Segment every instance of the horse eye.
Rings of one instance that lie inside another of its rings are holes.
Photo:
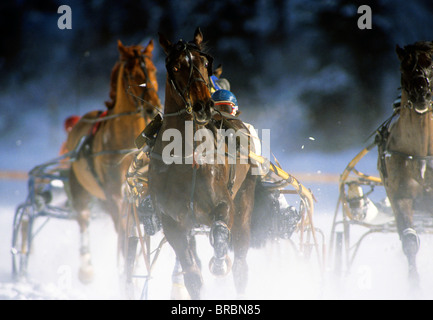
[[[179,71],[179,67],[175,66],[173,66],[172,69],[173,72],[178,72]]]

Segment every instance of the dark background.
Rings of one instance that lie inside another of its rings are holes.
[[[157,41],[157,33],[161,32],[174,41],[180,39],[191,40],[196,27],[200,25],[216,64],[223,64],[223,76],[230,80],[233,91],[237,96],[244,120],[254,123],[258,128],[270,128],[272,137],[280,150],[297,150],[310,136],[309,149],[332,152],[356,145],[363,145],[371,132],[392,112],[392,102],[398,94],[399,80],[399,65],[395,52],[395,44],[404,45],[420,40],[433,40],[433,0],[328,1],[314,0],[229,0],[222,1],[192,0],[177,1],[161,0],[124,1],[106,0],[81,1],[23,0],[19,1],[2,1],[0,7],[0,139],[8,139],[19,130],[21,113],[36,112],[34,117],[49,117],[48,125],[54,128],[61,128],[64,117],[70,114],[82,114],[88,110],[103,109],[108,96],[111,69],[118,58],[117,38],[127,45],[140,43],[145,44],[152,38]],[[64,3],[72,8],[72,30],[59,30],[57,8]],[[373,17],[371,30],[359,30],[357,8],[364,4],[371,6]],[[153,56],[158,70],[161,100],[164,101],[165,70],[163,53],[157,44]],[[20,139],[35,133],[27,130]],[[51,143],[61,143],[54,138]]]

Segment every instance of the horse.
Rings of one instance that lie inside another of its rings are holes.
[[[197,27],[192,41],[188,42],[181,40],[173,44],[163,35],[159,33],[159,42],[166,55],[166,66],[167,72],[163,123],[159,132],[153,149],[150,153],[149,178],[148,186],[153,205],[161,221],[163,232],[169,244],[174,250],[176,257],[176,265],[181,265],[185,286],[191,299],[200,299],[203,282],[201,271],[201,263],[196,251],[196,244],[194,236],[194,228],[198,226],[210,226],[209,239],[213,249],[213,256],[209,264],[210,271],[217,276],[223,276],[232,270],[236,289],[239,295],[244,294],[248,277],[247,254],[249,247],[251,214],[254,204],[256,177],[252,172],[253,164],[249,162],[242,163],[237,159],[235,165],[235,174],[231,175],[231,166],[227,161],[198,163],[196,149],[186,127],[189,122],[194,133],[204,128],[216,133],[216,125],[214,104],[211,98],[209,77],[212,73],[212,57],[204,51],[202,31]],[[165,151],[171,147],[173,142],[167,141],[166,136],[174,133],[180,136],[183,142],[181,146],[182,151],[181,162],[169,164],[163,156]],[[230,119],[231,125],[247,130],[239,119]],[[227,252],[231,247],[234,253],[234,261],[232,265]]]
[[[432,63],[433,43],[422,41],[403,47],[396,46],[396,52],[400,62],[401,80],[401,106],[394,112],[399,117],[390,125],[386,126],[381,135],[383,141],[379,147],[378,168],[388,197],[395,216],[397,229],[402,245],[403,252],[407,258],[411,283],[418,283],[419,277],[416,265],[416,257],[420,244],[419,237],[414,227],[414,211],[433,213],[433,118],[432,113],[433,67]]]
[[[95,198],[100,200],[101,206],[111,216],[120,240],[125,228],[121,218],[121,209],[123,196],[122,187],[126,178],[126,173],[133,156],[132,152],[135,151],[134,140],[151,120],[161,105],[157,92],[158,86],[156,75],[156,69],[152,61],[152,52],[154,48],[153,40],[150,40],[146,47],[140,45],[124,46],[120,40],[118,42],[119,60],[112,69],[110,84],[110,101],[106,102],[107,110],[101,114],[100,110],[86,113],[73,128],[67,137],[66,146],[67,150],[73,150],[80,140],[85,136],[85,141],[76,160],[72,162],[69,177],[70,192],[72,208],[76,211],[81,236],[80,251],[81,265],[79,271],[79,279],[84,283],[90,283],[93,278],[93,267],[91,261],[88,230],[90,215],[89,204],[91,199]]]

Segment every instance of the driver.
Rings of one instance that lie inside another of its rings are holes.
[[[273,191],[266,197],[265,197],[270,204],[278,222],[277,232],[281,238],[289,238],[295,229],[298,222],[301,216],[294,207],[289,205],[284,195],[277,191]],[[212,95],[212,100],[214,100],[215,108],[219,111],[227,113],[232,116],[236,116],[240,114],[237,99],[233,93],[228,90],[221,89],[216,91]],[[261,155],[261,144],[256,130],[253,125],[243,122],[247,128],[252,138],[253,138],[254,150],[257,155]],[[262,171],[262,178],[268,173]]]

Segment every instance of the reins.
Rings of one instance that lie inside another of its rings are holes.
[[[197,67],[193,62],[192,51],[195,51],[201,55],[207,58],[209,65],[207,66],[209,74],[210,74],[212,70],[212,66],[213,58],[201,50],[196,45],[191,43],[187,43],[182,40],[180,40],[174,47],[166,59],[166,67],[169,81],[172,86],[177,94],[179,95],[183,102],[185,107],[178,111],[171,113],[164,113],[164,117],[168,117],[177,116],[185,113],[189,114],[193,114],[192,109],[191,101],[185,97],[185,93],[190,91],[190,88],[193,82],[197,81],[205,83],[205,84],[210,91],[210,82],[206,81],[203,75]],[[170,67],[173,56],[177,56],[184,52],[189,63],[189,73],[187,85],[182,89],[178,85],[174,78],[173,71]],[[198,72],[200,77],[193,77],[194,69]]]
[[[125,116],[138,114],[143,112],[144,111],[142,107],[139,107],[139,109],[135,111],[119,113],[105,116],[102,116],[95,119],[82,118],[81,121],[88,123],[96,123],[105,121],[120,117]]]

